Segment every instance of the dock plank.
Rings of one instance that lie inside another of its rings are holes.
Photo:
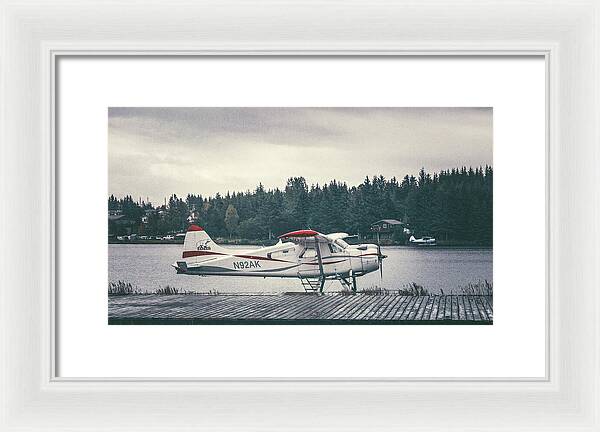
[[[461,295],[459,296],[458,297],[458,319],[461,320],[466,320],[466,314],[464,301],[464,297],[465,296]]]
[[[437,320],[443,320],[445,315],[446,299],[449,296],[440,296],[440,299],[438,307]]]
[[[435,295],[431,310],[430,315],[428,319],[431,320],[436,320],[437,318],[438,311],[440,299],[440,295]]]
[[[484,298],[483,300],[483,296],[478,296],[476,297],[476,301],[479,311],[480,315],[482,318],[482,319],[487,321],[488,319],[487,313],[483,304]]]
[[[485,295],[442,295],[408,296],[397,294],[370,295],[366,294],[333,294],[242,294],[208,295],[185,294],[171,295],[142,294],[138,295],[109,296],[108,318],[109,324],[144,324],[167,323],[183,324],[222,323],[292,323],[296,322],[317,323],[362,323],[371,322],[380,323],[483,324],[493,324],[493,297]]]
[[[411,320],[415,319],[420,310],[421,304],[426,298],[425,296],[418,296],[414,304],[412,309],[409,314],[408,313],[407,319]]]
[[[401,300],[397,303],[396,307],[391,309],[385,316],[385,320],[394,320],[395,315],[404,310],[410,300],[410,296],[401,296]]]
[[[417,296],[411,296],[411,298],[406,307],[402,312],[400,316],[399,315],[399,319],[403,320],[407,320],[409,315],[413,308],[417,300]]]
[[[332,315],[331,319],[339,319],[356,305],[361,300],[359,296],[350,296],[350,299],[346,300],[342,306]]]
[[[365,311],[371,307],[371,304],[379,300],[379,296],[372,295],[368,295],[363,297],[361,301],[357,303],[355,307],[350,310],[347,314],[343,316],[343,319],[350,319],[348,320],[357,319]]]
[[[480,321],[483,319],[482,318],[479,312],[479,309],[475,301],[474,296],[470,295],[466,297],[468,297],[469,303],[470,303],[474,321]]]
[[[434,298],[433,296],[427,296],[427,300],[423,308],[422,309],[422,314],[415,317],[419,320],[428,320],[431,312],[431,309]]]
[[[374,301],[367,307],[366,307],[364,311],[355,318],[358,319],[369,320],[382,306],[386,304],[390,296],[386,295],[373,296],[378,298]]]
[[[405,296],[395,295],[393,296],[389,296],[391,300],[373,316],[373,320],[385,319],[390,312],[400,303],[401,303],[404,297]]]
[[[488,320],[493,321],[493,306],[492,308],[493,301],[491,296],[484,296],[485,307],[486,313],[487,311]]]
[[[457,321],[459,319],[458,300],[458,296],[456,295],[452,295],[451,298],[452,309],[451,313],[452,319],[453,320]]]

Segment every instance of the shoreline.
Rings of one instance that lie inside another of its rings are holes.
[[[442,249],[459,248],[482,249],[493,249],[493,245],[486,245],[467,243],[447,243],[449,244],[439,243],[434,246],[421,246],[402,243],[382,243],[380,247],[402,247],[418,249]],[[129,241],[109,240],[108,245],[183,245],[183,241],[171,240],[137,240]],[[241,242],[233,241],[223,241],[217,240],[216,243],[223,246],[251,246],[264,247],[273,245],[277,243],[267,241],[263,242],[253,241],[245,241]]]

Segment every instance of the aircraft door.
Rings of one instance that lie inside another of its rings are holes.
[[[316,248],[315,242],[311,241],[306,241],[304,244],[304,250],[299,254],[299,258],[298,277],[318,277],[320,273],[318,263],[318,256]]]
[[[330,273],[337,275],[347,275],[352,268],[352,264],[350,256],[347,253],[342,247],[333,242],[334,243],[328,243],[327,245],[329,257],[328,262],[330,262],[329,269]]]

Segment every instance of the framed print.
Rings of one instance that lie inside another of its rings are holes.
[[[1,156],[2,197],[1,342],[1,430],[76,430],[189,429],[190,424],[206,429],[317,430],[466,430],[598,430],[598,270],[598,113],[598,3],[475,4],[450,1],[433,4],[275,2],[261,7],[253,2],[136,5],[129,2],[38,5],[18,2],[3,5]]]
[[[57,210],[62,216],[57,243],[58,297],[56,373],[62,377],[267,378],[443,378],[494,379],[518,376],[538,381],[546,376],[544,155],[545,147],[545,59],[541,56],[500,57],[495,59],[390,56],[367,59],[355,56],[343,58],[216,58],[187,56],[182,58],[59,58],[56,64],[62,153],[57,153]],[[511,218],[508,208],[523,207],[520,223],[528,227],[528,248],[514,248],[518,233],[512,225],[492,222]],[[370,353],[360,347],[374,345],[382,357],[396,360],[370,367]],[[372,83],[354,91],[355,106],[347,107],[347,88],[361,80]],[[237,362],[250,340],[258,351],[253,360]],[[178,76],[178,83],[162,91],[154,84],[166,76]],[[69,196],[78,196],[77,205],[89,208],[87,219],[78,218]],[[436,361],[436,352],[454,347],[458,352],[446,362]],[[217,78],[240,68],[246,72],[234,82]],[[520,345],[523,356],[506,359],[502,353]],[[525,291],[505,281],[516,276],[531,288]],[[125,363],[102,355],[115,350],[130,360]],[[81,240],[71,232],[85,232],[86,255],[79,253]],[[228,211],[238,215],[237,225],[227,231]],[[400,356],[401,345],[420,352],[419,356]],[[323,364],[305,361],[315,355],[330,359]],[[497,281],[507,288],[493,296],[493,286]],[[401,218],[400,226],[390,233],[386,226]],[[201,345],[181,343],[190,338],[204,341]],[[433,71],[436,77],[420,81],[418,77]],[[165,334],[157,327],[179,325]],[[510,156],[518,150],[524,156],[516,160]],[[135,326],[131,329],[113,328],[122,324]],[[89,232],[89,224],[104,228]],[[168,366],[176,356],[178,368]]]

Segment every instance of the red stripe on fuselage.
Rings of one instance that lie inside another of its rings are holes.
[[[184,251],[181,258],[186,258],[199,256],[216,255],[228,256],[229,255],[217,252],[207,251]],[[293,261],[280,260],[278,259],[259,256],[249,255],[230,255],[230,256],[238,258],[250,259],[255,260],[261,260],[281,262],[291,262]]]
[[[272,258],[259,256],[247,255],[234,255],[235,257],[248,259],[257,260],[275,261],[280,262],[287,262],[291,263],[293,261],[289,261]]]
[[[222,254],[217,252],[203,251],[184,251],[182,255],[182,258],[186,258],[198,256],[213,255],[224,255]]]
[[[324,262],[321,264],[326,265],[338,263],[345,261],[345,259],[343,259],[341,260],[328,262]],[[317,263],[303,263],[301,264],[312,265],[319,265],[318,261]]]

